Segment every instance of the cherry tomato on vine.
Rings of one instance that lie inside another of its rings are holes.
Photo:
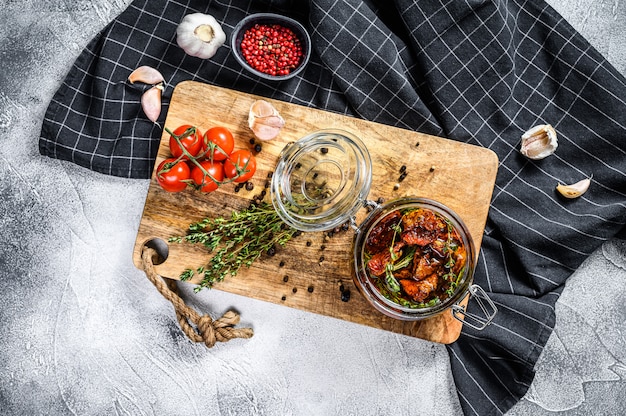
[[[218,126],[210,128],[206,131],[203,137],[203,151],[206,151],[206,158],[215,160],[216,161],[222,161],[228,158],[228,157],[232,152],[234,148],[234,138],[231,132],[227,128]]]
[[[174,130],[170,136],[169,142],[170,152],[173,157],[177,158],[184,154],[174,136],[178,137],[183,147],[194,157],[198,155],[202,149],[202,134],[195,126],[189,125],[181,125]],[[186,155],[182,158],[189,159]]]
[[[241,183],[245,182],[253,176],[256,170],[256,160],[253,154],[248,150],[242,150],[244,149],[235,151],[230,154],[229,158],[224,161],[224,172],[227,177],[234,180],[234,182]]]
[[[168,158],[161,162],[158,167],[156,174],[156,179],[158,183],[165,191],[172,192],[178,192],[182,191],[186,188],[191,176],[191,172],[189,166],[185,161],[181,160],[177,162],[177,158]]]
[[[208,159],[198,163],[203,167],[194,166],[191,173],[192,181],[199,187],[198,189],[203,192],[211,192],[216,190],[219,186],[219,182],[223,181],[224,177],[224,173],[223,164],[219,162],[211,161]],[[201,170],[204,169],[211,177],[204,175],[206,174]]]

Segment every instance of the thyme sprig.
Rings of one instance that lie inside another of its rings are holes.
[[[178,277],[182,280],[189,280],[197,273],[203,275],[202,281],[193,291],[198,292],[206,287],[211,288],[215,283],[223,281],[227,275],[235,276],[242,266],[250,267],[264,252],[272,256],[278,246],[284,246],[289,240],[301,232],[283,222],[271,204],[262,201],[260,204],[252,204],[246,209],[239,211],[234,211],[230,217],[206,218],[199,222],[190,224],[188,233],[183,236],[170,237],[168,242],[200,244],[209,249],[214,254],[206,265],[198,267],[195,271],[191,269],[187,269]]]
[[[395,250],[395,242],[396,238],[402,231],[401,227],[399,222],[391,226],[394,232],[391,243],[388,249],[390,254],[390,261],[386,264],[385,269],[385,278],[387,285],[388,289],[392,292],[399,292],[401,289],[400,285],[398,281],[393,274],[393,271],[400,269],[393,263],[398,259],[398,255]],[[408,262],[406,265],[401,267],[408,267]],[[409,261],[413,260],[409,257]]]

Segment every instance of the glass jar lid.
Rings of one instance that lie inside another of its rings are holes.
[[[350,132],[333,129],[314,132],[285,147],[282,151],[272,179],[271,190],[271,200],[281,219],[289,225],[301,231],[323,231],[332,229],[349,221],[362,206],[370,190],[372,175],[372,164],[370,155],[362,141]]]

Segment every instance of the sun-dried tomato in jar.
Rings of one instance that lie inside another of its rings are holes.
[[[386,298],[404,307],[413,308],[432,306],[445,300],[454,293],[463,275],[467,261],[467,250],[459,232],[449,220],[440,214],[430,209],[419,207],[389,212],[371,229],[365,244],[365,254],[367,261],[367,271],[372,282]]]

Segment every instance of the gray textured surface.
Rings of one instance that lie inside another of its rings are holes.
[[[0,0],[0,178],[0,278],[3,285],[0,313],[0,413],[21,415],[44,414],[100,415],[105,414],[197,414],[346,415],[411,414],[417,401],[423,414],[460,414],[444,346],[219,292],[188,293],[202,310],[217,316],[234,306],[242,315],[243,325],[253,325],[256,334],[251,340],[236,340],[210,350],[183,339],[170,307],[130,259],[149,181],[119,179],[94,173],[67,163],[40,157],[37,150],[38,133],[47,104],[78,53],[97,31],[124,9],[130,0],[58,1]],[[537,365],[537,376],[527,396],[508,413],[512,415],[618,415],[626,412],[626,308],[626,242],[616,239],[603,245],[571,278],[557,306],[557,327]],[[623,1],[552,1],[555,8],[622,72],[626,74],[626,5]]]

